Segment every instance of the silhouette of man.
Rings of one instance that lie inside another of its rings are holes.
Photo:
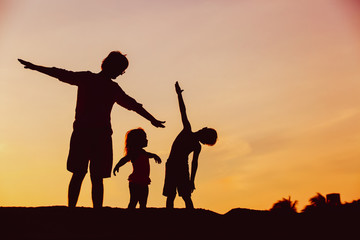
[[[191,199],[191,194],[195,188],[194,182],[198,164],[198,159],[201,149],[201,145],[200,143],[212,146],[217,142],[217,133],[214,129],[205,127],[196,132],[192,132],[191,126],[186,114],[186,110],[182,95],[182,90],[176,81],[175,87],[178,98],[183,128],[174,141],[171,150],[166,166],[165,181],[163,191],[163,195],[167,197],[166,206],[168,209],[172,209],[176,195],[176,189],[179,195],[183,198],[187,209],[193,209],[193,203]],[[193,152],[193,157],[191,167],[191,175],[189,176],[188,156]]]
[[[128,66],[128,61],[125,55],[117,51],[112,51],[103,61],[101,67],[102,70],[98,73],[93,73],[89,71],[79,72],[74,72],[53,67],[52,68],[41,66],[19,59],[19,62],[24,65],[24,68],[31,69],[58,79],[61,81],[78,87],[75,120],[73,124],[73,131],[70,142],[70,148],[67,163],[67,169],[73,174],[69,184],[68,195],[68,207],[75,207],[77,203],[82,183],[87,171],[89,164],[92,187],[92,199],[94,208],[101,208],[103,204],[103,178],[107,178],[111,176],[112,165],[113,161],[112,140],[112,131],[110,119],[110,113],[115,102],[126,109],[134,111],[146,119],[150,121],[153,126],[163,128],[165,122],[157,120],[138,103],[124,92],[117,83],[111,80],[123,74]]]

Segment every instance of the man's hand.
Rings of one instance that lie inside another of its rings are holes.
[[[176,82],[175,86],[176,92],[177,94],[181,94],[184,90],[181,89],[178,82]]]
[[[151,122],[152,125],[156,127],[160,127],[163,128],[166,126],[162,125],[166,122],[164,121],[155,120]]]
[[[29,69],[33,70],[35,65],[29,62],[25,61],[21,59],[18,59],[18,61],[22,64],[23,64],[25,69]]]

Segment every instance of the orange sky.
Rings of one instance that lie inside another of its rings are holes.
[[[156,129],[136,114],[115,106],[112,113],[114,162],[122,157],[124,136],[127,130],[142,126],[148,134],[149,144],[146,150],[159,154],[165,163],[174,137],[182,129],[174,86],[175,81],[179,81],[184,90],[184,98],[193,130],[208,126],[217,129],[220,141],[213,147],[204,146],[201,154],[193,198],[195,207],[208,209],[221,213],[237,207],[260,209],[268,209],[279,199],[290,196],[299,201],[299,210],[318,192],[325,194],[339,191],[343,202],[360,198],[360,125],[360,82],[359,5],[352,0],[289,1],[285,0],[239,1],[226,0],[172,1],[70,1],[21,0],[17,1],[0,1],[0,114],[0,206],[27,206],[66,205],[68,181],[71,175],[66,170],[66,160],[74,116],[76,88],[35,72],[23,69],[16,59],[20,58],[48,66],[55,66],[71,70],[87,70],[98,72],[103,58],[112,50],[120,50],[128,55],[130,65],[125,74],[117,79],[121,87],[158,118],[166,121],[166,129]],[[125,208],[129,200],[127,177],[131,172],[131,164],[120,169],[120,175],[105,180],[105,192],[104,205]],[[161,207],[165,206],[165,198],[161,195],[164,177],[164,166],[153,163],[151,167],[151,183],[148,207]],[[79,201],[79,206],[91,206],[90,179],[86,177]],[[183,202],[177,199],[175,207],[184,207]]]

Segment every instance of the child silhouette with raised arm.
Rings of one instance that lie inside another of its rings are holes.
[[[128,209],[134,209],[139,201],[141,210],[146,208],[148,194],[148,186],[151,181],[149,177],[150,173],[150,167],[149,158],[154,158],[156,163],[160,164],[161,162],[160,157],[152,153],[146,152],[143,148],[147,146],[148,140],[145,131],[141,128],[137,128],[127,132],[125,140],[125,155],[116,165],[112,173],[116,176],[116,172],[118,172],[120,167],[130,161],[133,166],[133,171],[128,178],[129,182],[130,198]]]
[[[171,210],[174,206],[174,200],[176,196],[176,189],[179,195],[183,198],[187,209],[193,209],[193,203],[191,199],[191,194],[195,188],[195,177],[198,165],[198,160],[201,149],[201,143],[211,146],[215,144],[217,140],[217,132],[211,128],[204,128],[196,132],[192,132],[191,126],[186,114],[186,110],[182,95],[183,90],[179,86],[178,82],[176,82],[175,87],[178,99],[183,126],[183,130],[177,136],[173,143],[169,157],[166,163],[165,181],[163,191],[163,195],[167,197],[166,207]],[[193,152],[193,156],[191,166],[191,175],[189,176],[188,156]]]
[[[67,169],[73,174],[69,184],[68,195],[68,207],[75,207],[78,200],[82,182],[87,172],[88,167],[90,164],[90,175],[92,186],[92,199],[94,208],[100,208],[103,204],[103,178],[107,178],[111,176],[112,165],[113,161],[112,140],[112,131],[110,119],[110,113],[115,102],[126,109],[134,111],[149,121],[156,127],[164,127],[163,122],[156,119],[137,102],[123,91],[117,83],[112,80],[125,73],[129,63],[125,55],[117,51],[113,51],[104,59],[101,65],[101,71],[98,73],[93,73],[89,71],[75,72],[70,71],[53,67],[46,67],[38,65],[19,59],[19,62],[24,65],[24,68],[34,70],[58,79],[61,81],[78,87],[75,120],[73,124],[73,131],[70,142],[70,148],[67,163]]]

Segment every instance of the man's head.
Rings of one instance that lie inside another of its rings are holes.
[[[112,51],[103,61],[101,67],[102,71],[112,79],[114,79],[123,74],[127,68],[129,64],[128,60],[125,55],[118,51]]]
[[[217,139],[217,133],[215,129],[204,127],[206,128],[204,128],[200,130],[196,133],[200,142],[203,144],[207,145],[212,146],[216,143]]]

